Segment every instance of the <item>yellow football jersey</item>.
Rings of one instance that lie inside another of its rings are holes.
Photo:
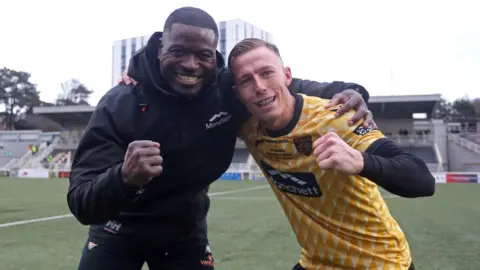
[[[279,134],[273,134],[264,129],[257,118],[251,117],[242,129],[240,137],[245,140],[250,152],[268,180],[290,223],[302,248],[300,263],[305,269],[408,269],[411,263],[410,250],[404,234],[392,216],[376,184],[362,177],[344,175],[331,171],[323,171],[317,165],[312,149],[313,142],[321,136],[331,131],[335,132],[352,147],[360,151],[365,151],[370,144],[384,136],[380,131],[370,128],[362,128],[359,123],[348,127],[347,120],[353,115],[353,111],[338,118],[334,116],[337,108],[323,109],[328,100],[298,94],[294,118],[287,129]]]

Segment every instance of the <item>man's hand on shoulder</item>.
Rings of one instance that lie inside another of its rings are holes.
[[[352,109],[356,111],[355,115],[351,118],[350,118],[348,123],[350,126],[364,118],[363,126],[366,128],[370,126],[377,127],[373,119],[373,114],[368,108],[366,103],[360,94],[360,93],[352,89],[347,89],[342,92],[334,95],[326,107],[327,109],[338,105],[343,103],[343,106],[336,112],[336,116],[338,117],[346,113]]]
[[[160,144],[152,141],[145,140],[143,141],[134,141],[130,143],[127,150],[122,168],[122,177],[125,184],[131,187],[141,187],[149,183],[152,178],[158,176],[162,173],[163,169],[162,165],[163,159],[160,154]]]
[[[127,71],[124,71],[122,74],[121,78],[119,78],[118,83],[121,84],[131,85],[130,84],[136,85],[137,83],[136,81],[127,75]]]
[[[314,153],[318,166],[323,170],[332,170],[349,175],[358,175],[363,170],[364,164],[363,156],[361,152],[351,147],[345,142],[334,132],[329,132],[315,141],[313,144]]]

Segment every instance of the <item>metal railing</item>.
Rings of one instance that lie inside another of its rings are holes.
[[[444,168],[445,164],[443,160],[442,154],[437,143],[438,142],[434,142],[434,143],[433,147],[437,162],[438,162],[436,165],[436,170],[433,171],[440,172],[444,171]],[[432,169],[428,168],[432,171]],[[428,164],[427,165],[428,167]]]
[[[478,154],[480,154],[480,145],[474,142],[467,139],[463,138],[457,134],[450,134],[452,133],[448,134],[448,138],[449,140],[454,142],[461,146]]]
[[[60,138],[56,137],[47,147],[45,142],[45,147],[40,147],[40,150],[30,159],[24,164],[20,167],[30,168],[34,168],[43,167],[41,163],[43,159],[45,159],[48,155],[52,153],[56,146],[59,141]]]
[[[433,134],[422,134],[420,135],[414,134],[410,135],[390,135],[386,137],[400,145],[420,145],[418,146],[425,145],[433,145],[435,141],[435,138]]]

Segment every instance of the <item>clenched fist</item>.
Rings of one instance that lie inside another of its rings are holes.
[[[128,186],[137,187],[141,187],[147,184],[152,178],[160,175],[163,170],[162,164],[163,160],[160,154],[160,144],[152,141],[145,140],[143,141],[134,141],[129,144],[124,160],[122,171],[123,180]]]
[[[313,142],[314,154],[319,167],[324,170],[332,170],[349,175],[357,175],[363,170],[364,162],[361,152],[353,148],[346,143],[334,132],[330,132]]]

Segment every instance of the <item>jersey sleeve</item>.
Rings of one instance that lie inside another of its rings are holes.
[[[330,109],[328,116],[326,118],[326,122],[322,121],[322,125],[320,128],[322,135],[331,132],[335,132],[343,140],[354,149],[364,152],[371,144],[380,139],[385,138],[385,136],[383,133],[372,126],[366,128],[362,126],[364,121],[363,119],[351,126],[347,125],[349,120],[355,113],[355,111],[350,111],[339,117],[334,116],[336,111],[340,107],[335,107]]]

